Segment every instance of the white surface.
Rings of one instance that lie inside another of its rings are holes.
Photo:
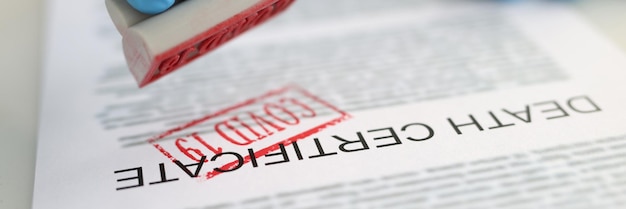
[[[40,41],[42,29],[42,6],[39,0],[26,0],[22,1],[5,1],[0,9],[0,67],[5,74],[0,77],[0,136],[0,150],[0,208],[28,208],[31,204],[34,166],[37,110],[38,106],[40,54]],[[622,12],[626,10],[624,3],[604,4],[597,1],[586,1],[581,7],[601,29],[622,46],[626,46],[625,17]]]
[[[43,7],[38,0],[27,0],[25,1],[5,1],[0,8],[0,70],[3,74],[0,78],[0,200],[0,208],[9,209],[29,208],[31,203],[33,180],[37,113],[38,105],[40,55],[40,41],[42,29],[42,17],[41,12]]]

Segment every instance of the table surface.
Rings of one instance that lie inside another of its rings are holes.
[[[0,77],[0,147],[0,208],[29,208],[31,204],[34,177],[37,130],[37,121],[39,106],[39,96],[40,92],[42,47],[43,40],[45,9],[42,0],[6,1],[0,9],[0,68],[6,75]],[[591,23],[617,44],[626,49],[626,1],[614,0],[581,0],[574,5]]]

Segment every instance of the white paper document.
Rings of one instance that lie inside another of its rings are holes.
[[[484,1],[344,0],[300,0],[280,16],[232,41],[210,54],[142,89],[138,88],[125,65],[119,35],[108,18],[102,1],[49,1],[46,47],[33,208],[172,208],[201,209],[266,208],[624,208],[626,204],[626,56],[567,6],[560,4],[501,4]]]

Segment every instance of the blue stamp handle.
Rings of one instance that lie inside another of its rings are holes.
[[[132,7],[138,11],[146,14],[150,14],[152,15],[161,13],[165,11],[174,5],[175,1],[176,0],[127,0],[127,1]]]

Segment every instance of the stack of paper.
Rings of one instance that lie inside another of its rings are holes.
[[[50,5],[33,208],[455,208],[619,208],[626,200],[626,67],[625,55],[590,27],[581,17],[561,4],[526,4],[504,5],[480,1],[346,0],[297,1],[286,13],[236,39],[207,56],[143,89],[138,89],[124,63],[119,37],[108,17],[101,1],[50,1]]]

